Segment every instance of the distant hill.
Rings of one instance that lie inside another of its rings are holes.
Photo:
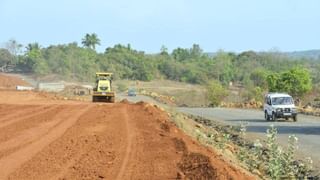
[[[314,50],[297,51],[287,52],[285,52],[281,53],[289,57],[294,58],[304,58],[309,59],[320,60],[320,49],[316,50],[316,49]],[[210,57],[212,57],[216,55],[216,53],[214,52],[207,52],[204,54],[206,54]]]
[[[287,56],[297,58],[301,58],[316,59],[320,60],[320,50],[308,50],[304,51],[300,51],[286,52],[285,53]]]

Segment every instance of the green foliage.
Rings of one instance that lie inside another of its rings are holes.
[[[221,101],[224,99],[227,94],[227,92],[225,88],[217,81],[210,81],[212,82],[208,83],[207,88],[208,99],[210,102],[212,106],[216,106],[220,105]]]
[[[233,80],[234,76],[234,67],[232,63],[232,56],[229,54],[222,51],[219,51],[213,60],[213,69],[215,78],[217,79],[225,85],[229,84],[229,82]]]
[[[27,71],[32,71],[37,75],[45,75],[49,73],[50,71],[47,62],[44,58],[41,51],[40,47],[37,42],[32,44],[29,44],[27,47],[28,52],[27,52],[25,60],[23,63],[25,64],[25,69],[26,67]]]
[[[312,87],[310,75],[307,69],[301,68],[295,68],[283,73],[281,76],[281,80],[279,83],[280,86],[287,92],[288,92],[294,96],[299,97],[300,97],[311,90]]]
[[[98,34],[93,33],[91,34],[86,34],[84,38],[82,39],[82,43],[84,46],[85,47],[93,49],[95,49],[96,45],[100,45],[100,40],[97,35]]]
[[[267,79],[268,73],[265,69],[261,68],[260,68],[253,70],[252,74],[251,72],[250,78],[253,82],[254,86],[257,86],[262,88],[266,88],[268,84],[267,83]]]
[[[107,48],[104,54],[99,61],[101,66],[101,70],[106,71],[111,71],[115,73],[116,77],[123,79],[129,79],[136,80],[149,81],[153,79],[156,75],[157,71],[155,62],[150,56],[146,56],[143,51],[141,52],[134,50],[129,46],[124,46],[119,44],[111,48]]]
[[[265,146],[258,140],[253,143],[248,144],[244,142],[244,136],[246,129],[244,125],[240,123],[239,131],[241,139],[238,145],[240,146],[237,152],[237,156],[240,161],[247,165],[248,169],[252,172],[258,170],[263,175],[275,180],[280,179],[299,179],[304,178],[310,174],[312,167],[312,160],[309,158],[304,162],[297,161],[294,156],[295,152],[296,152],[298,139],[295,135],[290,135],[288,139],[288,144],[286,148],[282,148],[277,142],[277,130],[272,124],[267,130],[267,138]]]
[[[296,96],[301,96],[310,89],[310,82],[308,73],[299,69],[288,71],[296,67],[310,68],[311,77],[313,82],[320,82],[319,73],[320,63],[303,59],[292,59],[278,52],[268,52],[258,53],[249,51],[238,54],[227,52],[221,50],[211,56],[207,55],[198,44],[193,44],[191,48],[176,48],[170,53],[166,47],[162,46],[159,53],[153,54],[145,54],[144,52],[133,49],[130,44],[126,45],[117,44],[113,47],[107,47],[104,53],[97,53],[94,48],[101,43],[96,33],[85,35],[81,42],[84,47],[79,47],[77,43],[73,43],[58,45],[54,45],[44,48],[37,43],[31,43],[26,46],[27,51],[23,54],[18,53],[21,46],[15,41],[10,41],[8,48],[0,50],[0,65],[12,61],[16,66],[16,70],[43,75],[52,73],[60,75],[64,79],[69,79],[81,81],[93,81],[95,72],[100,71],[114,72],[114,79],[125,79],[149,81],[163,78],[178,81],[197,84],[206,84],[213,80],[219,81],[222,85],[226,86],[231,82],[235,82],[242,85],[249,90],[248,95],[255,97],[260,91],[256,87],[260,87],[262,91],[268,87],[270,91],[286,91],[291,92]]]
[[[267,147],[269,151],[269,158],[267,164],[267,171],[269,175],[272,179],[280,179],[280,178],[282,174],[282,169],[284,168],[282,165],[281,157],[282,149],[277,143],[276,141],[277,135],[277,129],[272,125],[267,131]]]
[[[274,92],[279,91],[278,83],[280,80],[280,75],[277,73],[272,73],[274,74],[270,74],[267,76],[267,80],[269,92]]]
[[[123,92],[127,90],[128,88],[126,84],[124,83],[119,83],[117,86],[118,91]]]
[[[278,73],[273,73],[268,75],[267,78],[268,85],[270,93],[271,92],[286,92],[296,97],[300,97],[311,90],[312,88],[311,78],[309,72],[304,68],[302,68],[296,67],[280,74]]]
[[[13,61],[14,57],[7,49],[2,49],[1,47],[0,52],[0,66],[2,66],[8,64]]]
[[[222,134],[222,136],[220,140],[217,144],[220,149],[224,150],[226,146],[226,144],[230,142],[231,135],[226,133]]]
[[[245,92],[243,95],[243,97],[245,97],[247,101],[253,100],[262,102],[264,97],[262,96],[265,94],[262,88],[258,86],[254,87],[249,87]]]
[[[184,61],[189,59],[190,57],[190,53],[188,49],[178,48],[176,49],[174,49],[171,55],[172,55],[173,58],[178,61]]]
[[[168,50],[168,48],[166,46],[162,45],[160,49],[160,54],[164,56],[168,56],[169,55]]]

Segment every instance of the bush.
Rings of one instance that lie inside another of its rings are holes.
[[[220,82],[216,81],[212,81],[208,83],[207,88],[207,97],[209,101],[211,106],[219,106],[222,101],[228,94],[226,90],[221,84]]]
[[[286,92],[294,96],[295,97],[301,97],[312,89],[311,77],[307,69],[297,67],[280,74],[276,73],[270,74],[267,77],[268,87],[270,92]]]
[[[244,98],[248,101],[254,100],[257,101],[262,102],[263,100],[263,96],[264,92],[263,92],[262,88],[258,87],[251,87],[253,88],[249,88],[243,95]]]
[[[118,86],[118,88],[117,88],[119,92],[123,92],[127,90],[128,89],[127,85],[123,83],[119,83]]]

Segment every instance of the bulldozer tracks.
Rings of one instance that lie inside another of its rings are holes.
[[[130,123],[130,118],[128,114],[127,108],[123,108],[121,112],[124,118],[123,119],[125,123],[126,135],[126,143],[125,154],[121,164],[120,169],[117,175],[116,179],[119,180],[123,179],[123,177],[126,171],[130,158],[132,158],[133,150],[133,139],[135,135],[134,134],[134,130]]]
[[[1,159],[0,160],[0,179],[3,179],[21,165],[27,161],[40,151],[46,146],[53,141],[58,138],[70,127],[76,122],[81,115],[87,111],[89,107],[86,107],[78,111],[77,114],[73,114],[73,116],[70,116],[69,112],[62,112],[58,117],[58,123],[52,125],[55,127],[50,128],[51,126],[43,127],[48,129],[47,133],[43,134],[42,133],[38,133],[35,135],[37,140],[31,141],[30,144],[16,151]],[[23,143],[24,139],[19,142],[17,143]],[[44,128],[39,125],[38,128]],[[59,123],[62,119],[64,122]],[[4,144],[0,144],[1,147]],[[74,110],[73,113],[77,111]],[[56,107],[51,107],[54,108]]]

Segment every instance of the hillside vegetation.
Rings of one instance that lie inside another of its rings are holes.
[[[162,46],[159,53],[153,54],[147,54],[142,51],[136,50],[129,44],[125,45],[118,44],[112,47],[107,47],[103,53],[96,52],[95,47],[101,43],[96,34],[87,34],[82,40],[82,47],[75,42],[67,44],[51,45],[47,47],[43,47],[37,43],[33,43],[29,44],[24,48],[14,40],[10,40],[6,45],[6,48],[0,49],[0,64],[2,71],[11,70],[18,72],[26,72],[33,73],[38,76],[43,76],[51,74],[55,74],[66,80],[89,81],[93,80],[95,72],[100,71],[114,72],[114,79],[123,79],[147,81],[158,79],[165,79],[196,84],[207,84],[213,80],[215,80],[225,86],[232,82],[248,89],[252,89],[252,92],[259,91],[256,87],[264,89],[268,87],[267,77],[295,69],[302,69],[310,75],[314,86],[320,82],[320,61],[314,61],[314,59],[291,57],[279,52],[261,52],[247,51],[240,53],[227,52],[220,50],[212,55],[205,54],[198,44],[194,44],[191,48],[183,48],[179,47],[168,53],[166,46]]]

